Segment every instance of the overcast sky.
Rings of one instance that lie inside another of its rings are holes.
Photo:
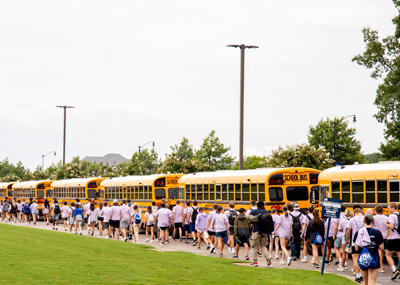
[[[357,139],[361,140],[363,153],[375,152],[383,140],[383,126],[372,117],[377,111],[373,104],[377,86],[379,82],[369,77],[370,72],[350,61],[353,56],[364,51],[362,28],[368,26],[378,30],[383,37],[394,31],[391,21],[396,12],[391,0],[347,0],[325,1],[318,0],[256,1],[217,0],[207,1],[168,0],[90,1],[15,1],[0,2],[0,161],[7,157],[13,163],[20,161],[32,169],[41,163],[42,155],[55,150],[58,156],[48,155],[45,160],[45,166],[62,159],[63,125],[63,110],[54,107],[58,105],[71,105],[76,107],[67,111],[67,162],[74,156],[102,156],[108,153],[119,153],[129,158],[138,146],[150,141],[155,141],[155,149],[163,159],[172,146],[186,136],[196,149],[213,128],[223,143],[231,147],[231,155],[237,155],[239,147],[239,88],[240,54],[238,49],[226,48],[228,44],[259,45],[259,49],[246,50],[245,99],[245,155],[267,155],[273,148],[307,142],[308,129],[322,118],[357,114]]]

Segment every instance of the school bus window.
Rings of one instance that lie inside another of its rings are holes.
[[[155,188],[154,193],[155,191],[155,199],[157,199],[158,200],[166,197],[166,193],[164,188]]]
[[[304,201],[309,199],[309,197],[308,188],[305,186],[299,186],[295,187],[288,187],[286,188],[287,198],[290,201]]]
[[[37,197],[39,198],[43,198],[44,196],[44,190],[37,190]]]
[[[388,202],[399,202],[399,180],[390,180],[389,183],[389,197],[390,201]]]
[[[152,200],[153,199],[152,186],[151,185],[147,186],[149,187],[149,199]]]
[[[235,184],[235,201],[241,201],[241,184]]]
[[[202,184],[197,184],[197,200],[203,200],[203,189]]]
[[[234,184],[228,184],[228,200],[231,201],[235,201],[234,196]]]
[[[350,182],[348,181],[343,181],[341,182],[342,192],[342,202],[345,202],[350,203]]]
[[[352,181],[352,202],[355,203],[364,203],[364,185],[363,181]]]
[[[387,190],[387,181],[385,180],[378,180],[377,183],[378,199],[378,203],[388,203]]]
[[[193,184],[191,186],[191,196],[190,198],[192,201],[196,199],[196,186],[197,185]]]
[[[263,183],[259,183],[258,186],[259,197],[259,201],[265,201],[265,184]]]
[[[331,184],[332,198],[339,199],[340,199],[340,182],[335,182],[333,180]]]
[[[216,184],[215,187],[215,200],[221,200],[221,186],[220,184]]]
[[[256,183],[252,183],[251,186],[251,200],[259,201],[257,193],[257,185]]]
[[[225,200],[226,202],[227,198],[227,184],[223,184],[221,185],[222,195],[222,200]]]
[[[210,196],[210,200],[215,200],[215,186],[214,184],[210,184],[209,186]]]
[[[185,192],[185,188],[183,187],[179,187],[179,198],[182,200],[186,199],[185,198],[185,194],[184,196]]]
[[[272,202],[279,201],[283,201],[283,191],[281,187],[269,187],[269,200]]]
[[[371,203],[375,204],[375,181],[373,180],[371,181],[365,181],[366,202],[367,203]]]
[[[190,200],[190,185],[186,185],[186,200]]]
[[[242,201],[250,201],[250,193],[249,184],[247,183],[242,183]]]
[[[204,184],[203,186],[204,196],[204,200],[209,200],[209,193],[208,184]]]
[[[143,186],[139,186],[139,200],[145,199],[143,197],[143,190],[144,192]]]

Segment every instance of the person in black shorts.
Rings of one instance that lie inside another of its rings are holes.
[[[244,245],[246,254],[245,259],[249,261],[249,248],[248,243],[250,236],[252,227],[245,213],[246,210],[244,208],[240,208],[238,212],[239,212],[239,215],[235,218],[234,225],[234,240],[236,243],[235,252],[235,256],[234,254],[233,259],[238,259],[239,250],[241,245]]]
[[[211,249],[210,250],[210,253],[215,253],[215,250],[217,246],[217,242],[216,235],[214,230],[212,230],[212,226],[211,221],[216,214],[217,214],[218,204],[214,203],[216,204],[213,204],[213,211],[210,212],[207,219],[207,231],[209,238],[209,246],[207,246],[207,250]]]

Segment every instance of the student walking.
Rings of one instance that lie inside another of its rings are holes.
[[[37,203],[35,202],[37,201],[33,201],[32,205],[30,206],[33,219],[33,224],[36,225],[37,219],[39,212],[39,207]]]
[[[54,201],[51,207],[53,223],[53,230],[58,230],[58,221],[60,217],[61,209],[58,203],[57,199],[54,199]]]
[[[192,235],[193,241],[193,246],[196,246],[197,242],[198,244],[197,237],[197,233],[195,229],[195,223],[198,213],[198,206],[197,208],[198,203],[195,199],[193,202],[193,206],[190,212],[190,218],[189,216],[190,224],[190,231]]]
[[[111,209],[112,208],[108,207],[108,202],[104,202],[103,213],[104,221],[103,219],[105,233],[106,235],[106,239],[112,238],[110,230],[110,223],[109,225],[111,214]]]
[[[343,271],[348,269],[347,263],[348,253],[347,248],[350,248],[350,241],[346,239],[345,232],[348,225],[349,221],[352,217],[352,213],[350,209],[346,209],[345,212],[345,219],[342,219],[339,224],[338,229],[338,233],[335,242],[335,244],[337,239],[341,240],[341,244],[342,252],[340,260],[341,260],[340,264],[337,270],[340,272],[344,272]]]
[[[210,253],[215,253],[217,245],[217,240],[215,234],[215,232],[212,226],[212,224],[211,222],[215,215],[217,214],[218,204],[214,203],[213,206],[213,211],[210,212],[207,219],[207,231],[209,238],[210,246]],[[207,251],[209,248],[209,247],[207,247]]]
[[[378,249],[384,250],[382,233],[379,230],[373,229],[374,219],[373,215],[365,215],[364,220],[364,227],[355,233],[353,242],[354,242],[356,249],[360,252],[366,248],[372,258],[376,263],[374,267],[370,262],[366,267],[366,269],[362,269],[361,271],[364,282],[365,285],[375,285],[377,277],[380,264]],[[367,265],[361,262],[362,265]]]
[[[235,252],[235,256],[234,254],[233,259],[238,259],[239,251],[241,245],[244,245],[245,251],[245,260],[249,260],[249,249],[248,242],[251,235],[251,230],[252,226],[247,217],[245,214],[246,210],[244,208],[240,208],[238,212],[239,212],[239,215],[235,218],[234,225],[234,240],[236,243]]]
[[[323,222],[320,217],[319,213],[319,209],[314,209],[313,214],[313,218],[312,222],[309,223],[307,230],[307,236],[309,232],[309,238],[312,246],[312,250],[314,262],[313,263],[313,267],[318,268],[319,268],[318,253],[318,248],[324,243],[325,227]]]
[[[16,203],[15,200],[12,200],[11,204],[11,208],[10,213],[12,216],[12,221],[15,225],[17,218],[18,208]]]
[[[174,226],[173,237],[172,237],[175,241],[177,229],[179,233],[179,241],[182,242],[182,234],[183,220],[182,222],[183,212],[184,210],[182,206],[180,206],[180,200],[178,200],[176,201],[176,205],[173,209],[173,216]]]
[[[387,240],[386,249],[386,258],[388,263],[392,270],[393,274],[391,278],[393,280],[400,276],[400,271],[395,265],[392,257],[395,252],[400,261],[400,233],[398,232],[399,226],[398,219],[399,219],[397,211],[397,207],[396,203],[392,202],[387,207],[389,213],[389,217],[385,224],[389,231],[389,235]]]
[[[234,226],[235,220],[238,216],[238,213],[234,207],[235,207],[235,205],[232,201],[230,204],[229,202],[229,208],[225,213],[226,217],[227,216],[229,224],[228,237],[228,243],[229,247],[228,249],[230,254],[234,255],[235,254],[235,250],[234,245],[235,244],[234,239]]]
[[[50,207],[49,201],[46,199],[44,199],[43,212],[44,217],[44,221],[45,225],[49,225],[49,221]]]
[[[69,206],[68,215],[68,219],[70,227],[70,228],[69,232],[72,233],[72,229],[74,226],[74,221],[73,212],[75,209],[75,204],[73,203],[72,202],[70,208]]]
[[[145,214],[146,233],[146,238],[145,242],[149,242],[149,231],[150,233],[150,238],[151,238],[150,242],[153,243],[154,237],[154,221],[155,221],[153,212],[152,211],[152,207],[150,206],[147,207],[147,211]]]
[[[292,204],[294,205],[288,205],[289,215],[291,216],[292,220],[292,231],[291,252],[291,256],[293,261],[295,261],[300,258],[301,244],[301,233],[302,227],[301,222],[303,214],[299,211],[300,209],[299,205],[296,203]]]
[[[102,236],[103,228],[104,215],[103,210],[103,202],[102,204],[100,201],[99,206],[97,210],[97,216],[99,231],[99,235]]]
[[[346,206],[342,205],[339,219],[332,219],[332,220],[334,223],[334,231],[333,235],[334,243],[335,255],[337,260],[335,264],[336,265],[341,266],[342,259],[340,250],[342,247],[343,232],[339,232],[339,230],[338,230],[340,222],[344,219],[346,219],[345,213],[346,209]]]
[[[29,219],[30,213],[31,215],[31,210],[28,204],[24,202],[22,204],[22,211],[25,217],[26,225],[28,225]]]
[[[227,216],[223,214],[223,208],[218,206],[217,213],[211,222],[212,223],[212,227],[215,231],[216,237],[218,242],[219,256],[219,257],[223,257],[224,239],[226,238],[229,227],[229,222]]]
[[[382,205],[376,205],[375,208],[376,214],[374,217],[374,223],[373,228],[379,230],[381,233],[383,238],[383,242],[384,246],[386,245],[387,241],[387,235],[388,229],[386,225],[386,220],[387,222],[388,218],[386,215],[383,215],[383,209]],[[380,267],[379,272],[384,273],[385,269],[383,265],[384,251],[385,250],[378,249],[380,260]]]
[[[271,233],[270,237],[269,250],[269,256],[272,260],[272,254],[273,248],[275,245],[275,259],[279,259],[279,245],[280,239],[278,235],[276,233],[274,234]],[[275,233],[278,225],[279,223],[280,225],[280,217],[277,213],[277,210],[274,206],[271,210],[271,215],[273,219],[274,227],[274,231]]]
[[[67,202],[65,201],[64,200],[64,204],[61,208],[61,217],[63,221],[64,225],[64,230],[67,231],[67,229],[68,213],[70,209],[67,205]]]
[[[302,260],[301,258],[301,262],[304,263],[308,261],[307,257],[308,255],[308,246],[310,242],[309,235],[306,234],[307,228],[309,223],[312,222],[313,216],[313,211],[315,207],[313,205],[308,208],[308,212],[307,214],[302,216],[302,222],[301,220],[302,226],[302,232],[301,237],[303,240],[303,249],[304,255]]]
[[[133,206],[133,210],[132,214],[133,220],[133,233],[135,238],[133,241],[133,243],[135,243],[139,242],[139,233],[142,221],[141,220],[142,213],[137,203],[136,202]]]
[[[82,235],[82,221],[84,220],[83,216],[83,212],[81,208],[81,204],[77,203],[74,205],[76,206],[73,212],[73,215],[75,227],[75,234],[77,234],[79,228],[79,235]]]
[[[186,207],[183,212],[183,217],[182,217],[184,225],[185,231],[185,237],[186,239],[184,243],[189,244],[189,243],[188,239],[191,228],[190,230],[190,220],[191,214],[193,210],[190,206],[191,205],[190,201],[187,201],[186,203]]]
[[[206,233],[207,223],[208,214],[204,213],[204,208],[200,206],[198,210],[199,212],[196,218],[195,227],[196,232],[197,230],[197,235],[198,245],[197,249],[201,250],[201,241],[202,237],[203,239],[206,243],[208,246],[208,240],[204,235],[205,231]]]
[[[121,213],[121,217],[120,228],[122,232],[122,237],[125,242],[129,241],[128,240],[128,235],[127,230],[130,224],[132,216],[132,213],[130,208],[127,204],[127,201],[125,200],[122,201],[122,205],[120,208]]]
[[[95,208],[95,206],[94,202],[91,202],[88,212],[88,216],[89,224],[88,224],[90,228],[89,233],[89,235],[94,235],[95,225],[96,225],[97,211],[98,209]]]
[[[292,218],[289,214],[288,207],[283,205],[282,210],[285,214],[280,217],[280,222],[277,227],[275,231],[278,231],[278,234],[280,238],[280,244],[282,251],[282,258],[279,264],[291,266],[292,258],[288,252],[286,247],[288,242],[292,236],[292,228],[293,222]]]
[[[17,218],[19,222],[22,222],[22,207],[21,200],[18,199],[17,202]]]
[[[110,231],[112,231],[113,237],[118,240],[119,240],[119,233],[121,214],[121,209],[119,205],[118,207],[118,200],[114,199],[113,201],[113,205],[111,208],[110,217]]]
[[[350,219],[346,231],[346,239],[350,239],[350,241],[354,241],[354,236],[357,231],[364,227],[364,223],[363,222],[364,218],[363,215],[363,211],[362,209],[358,207],[354,209],[354,217]],[[354,265],[354,270],[356,274],[355,281],[359,283],[363,282],[363,278],[358,265],[357,261],[360,251],[358,250],[353,246],[352,247],[352,257]],[[389,211],[389,207],[388,205],[388,209]],[[351,232],[351,237],[350,235]]]
[[[157,225],[160,230],[161,245],[165,245],[166,243],[166,231],[169,227],[170,224],[172,220],[172,211],[168,210],[165,203],[161,203],[161,207],[157,212],[155,215],[156,221],[157,221]]]

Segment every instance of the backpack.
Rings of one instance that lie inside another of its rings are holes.
[[[137,212],[135,215],[135,224],[140,224],[141,222],[141,218],[139,214]]]
[[[371,269],[375,269],[377,265],[377,262],[373,257],[367,248],[368,247],[363,247],[363,248],[357,260],[357,262],[359,265],[360,269],[365,270]],[[377,255],[377,260],[379,256],[380,255]]]
[[[24,204],[22,210],[24,213],[30,213],[30,207],[28,205]]]
[[[288,214],[292,217],[293,225],[292,223],[293,231],[293,235],[299,235],[302,227],[301,228],[300,216],[303,214],[301,213],[297,216],[295,216],[290,213]]]
[[[400,215],[398,214],[394,214],[397,215],[398,223],[398,224],[397,228],[395,228],[398,233],[400,234]]]
[[[234,224],[235,220],[238,215],[238,212],[236,210],[232,209],[229,210],[230,212],[228,219],[229,223],[230,226],[234,226]]]
[[[192,207],[193,210],[191,218],[191,222],[194,223],[196,222],[196,220],[198,213],[198,208],[196,208]]]
[[[54,210],[54,214],[56,215],[60,214],[61,210],[60,212],[60,208],[58,204],[55,204]]]
[[[318,231],[315,236],[313,244],[314,243],[316,245],[320,245],[324,243],[324,241],[320,233]]]
[[[259,228],[261,233],[268,233],[268,234],[274,231],[274,224],[273,219],[269,212],[265,211],[263,211],[259,217],[258,220]]]
[[[149,215],[148,219],[148,223],[150,223],[150,224],[154,222],[154,218],[153,213]]]

